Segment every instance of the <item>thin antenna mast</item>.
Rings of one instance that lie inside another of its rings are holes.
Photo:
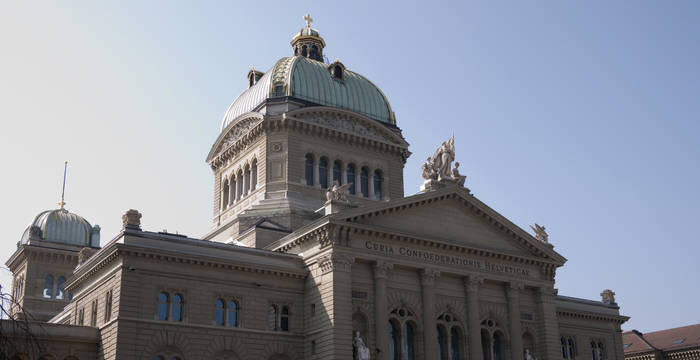
[[[64,205],[66,204],[64,200],[65,188],[66,179],[67,167],[67,161],[65,161],[64,166],[64,173],[62,191],[61,199],[60,203],[59,201],[60,209],[64,209]]]

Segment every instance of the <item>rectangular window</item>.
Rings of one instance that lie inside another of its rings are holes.
[[[316,305],[317,304],[313,303],[311,305],[311,316],[315,316],[316,309]]]
[[[84,325],[84,307],[80,309],[78,313],[78,325]]]
[[[112,305],[112,290],[110,290],[106,293],[105,300],[105,310],[104,321],[106,322],[110,321],[111,317]]]
[[[97,322],[97,312],[98,302],[96,298],[95,300],[93,300],[91,308],[91,326],[96,326]]]

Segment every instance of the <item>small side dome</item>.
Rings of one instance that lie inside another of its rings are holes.
[[[91,226],[89,222],[79,215],[70,212],[64,209],[57,209],[44,211],[37,215],[34,220],[25,231],[21,240],[21,244],[30,244],[32,240],[39,240],[47,242],[57,243],[76,246],[98,248],[100,247],[100,227],[97,225]]]

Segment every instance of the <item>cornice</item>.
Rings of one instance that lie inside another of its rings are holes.
[[[557,309],[557,315],[563,317],[568,317],[582,319],[587,320],[591,320],[610,321],[620,324],[624,323],[631,318],[626,316],[620,315],[613,315],[597,313],[584,311],[580,311],[567,309]]]
[[[15,269],[24,259],[41,257],[52,262],[77,263],[78,259],[78,252],[71,250],[22,244],[17,249],[6,263],[9,269]]]
[[[258,113],[248,113],[241,116],[235,121],[228,125],[221,133],[214,144],[206,160],[214,171],[219,169],[264,134],[283,130],[287,130],[322,136],[327,139],[331,139],[335,141],[348,143],[378,152],[385,152],[399,155],[404,163],[411,153],[408,149],[408,143],[399,135],[373,120],[353,112],[327,107],[306,107],[278,115],[262,115]],[[295,116],[314,115],[312,114],[335,115],[345,118],[357,120],[371,127],[393,142],[374,139],[338,129],[307,121]],[[262,120],[250,128],[246,133],[223,149],[219,149],[224,143],[227,136],[236,126],[249,119],[257,119]]]

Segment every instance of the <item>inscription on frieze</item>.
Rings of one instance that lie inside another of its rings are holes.
[[[529,277],[533,276],[529,269],[510,265],[477,259],[458,256],[441,254],[433,252],[409,247],[399,246],[366,240],[363,246],[368,250],[380,253],[386,256],[393,256],[420,260],[441,265],[460,267],[487,272],[499,273]]]

